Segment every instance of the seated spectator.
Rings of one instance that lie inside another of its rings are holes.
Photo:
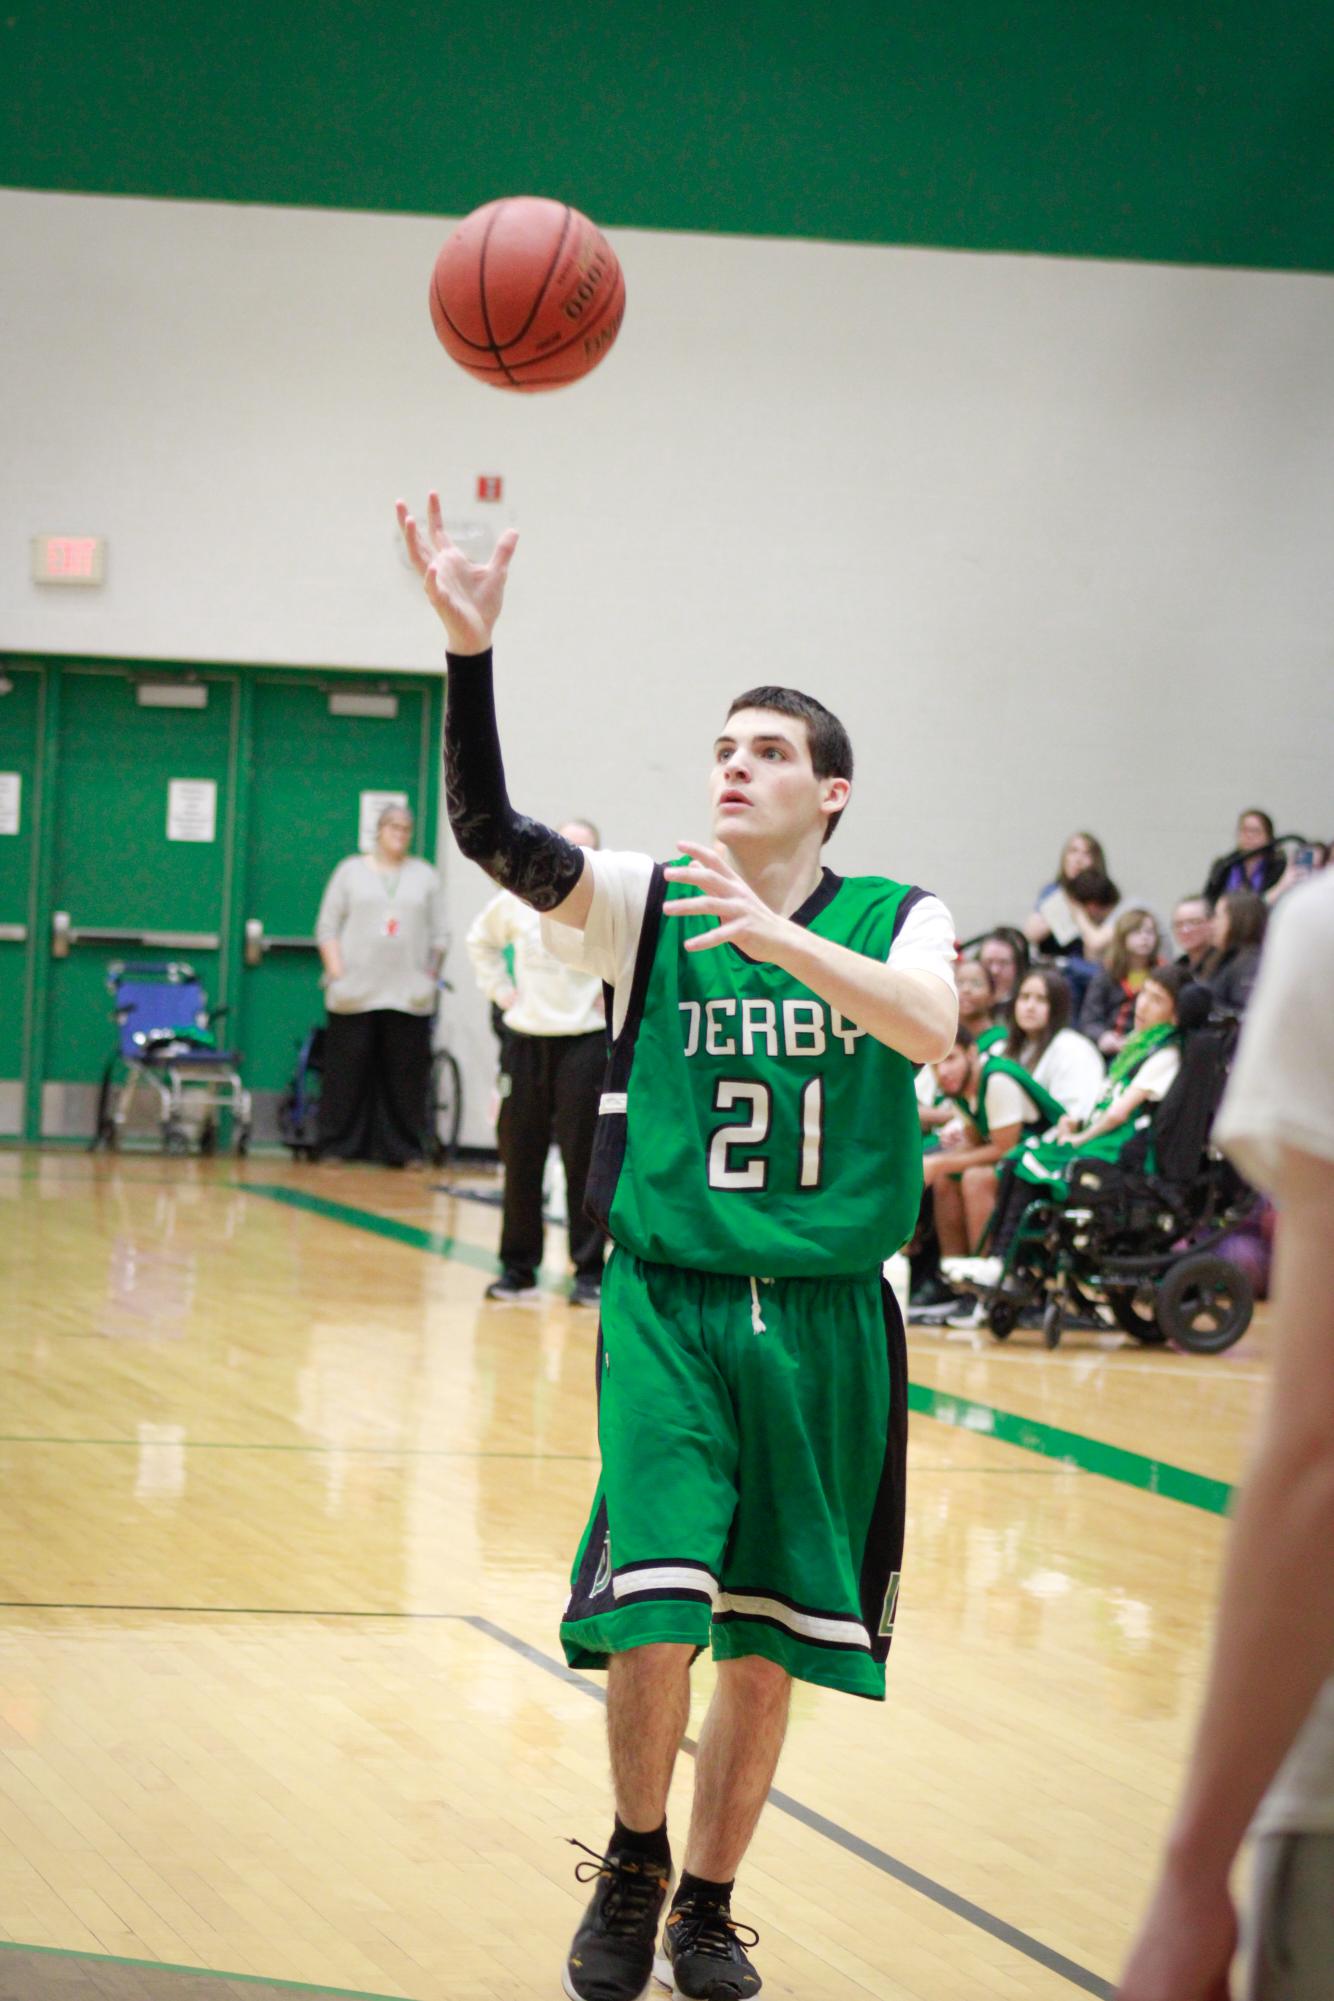
[[[1025,920],[1022,928],[1029,945],[1047,957],[1067,956],[1081,944],[1082,930],[1072,906],[1071,895],[1073,885],[1080,875],[1093,871],[1106,876],[1105,856],[1100,842],[1088,832],[1076,832],[1068,838],[1063,851],[1057,877],[1039,891],[1033,910]]]
[[[936,1065],[941,1090],[956,1109],[957,1116],[939,1130],[938,1149],[924,1157],[924,1183],[932,1204],[939,1258],[960,1257],[981,1240],[990,1217],[996,1190],[995,1164],[1026,1135],[1037,1138],[1064,1116],[1062,1105],[1015,1061],[995,1053],[984,1060],[968,1027],[960,1026],[953,1050]],[[968,1306],[964,1324],[974,1324],[981,1317],[948,1287],[939,1303],[912,1315],[913,1319],[947,1320],[962,1306]]]
[[[1198,977],[1211,993],[1216,1010],[1237,1015],[1245,1010],[1256,976],[1269,912],[1264,897],[1250,890],[1224,892],[1215,907],[1210,928],[1211,948],[1199,968]]]
[[[1150,911],[1132,905],[1119,914],[1103,964],[1089,986],[1079,1017],[1079,1030],[1094,1043],[1104,1056],[1114,1057],[1124,1048],[1133,1026],[1136,1001],[1148,975],[1161,957],[1158,924]]]
[[[1284,873],[1265,893],[1265,902],[1271,906],[1292,888],[1328,866],[1331,844],[1316,842],[1295,844],[1286,856]]]
[[[1209,904],[1203,896],[1188,895],[1179,899],[1172,913],[1171,926],[1173,940],[1179,951],[1173,963],[1193,976],[1197,975],[1202,962],[1211,950],[1211,914]]]
[[[1261,896],[1276,886],[1285,871],[1287,858],[1283,847],[1275,845],[1273,820],[1259,808],[1248,808],[1240,814],[1237,825],[1235,850],[1216,859],[1210,869],[1203,893],[1212,907],[1225,892],[1248,889]]]
[[[1072,913],[1080,934],[1081,954],[1069,954],[1068,965],[1078,964],[1081,958],[1089,963],[1089,974],[1102,961],[1111,939],[1120,903],[1120,892],[1114,881],[1101,869],[1091,868],[1080,873],[1069,886],[1068,895]]]
[[[1064,1112],[1082,1121],[1087,1118],[1104,1085],[1105,1065],[1101,1056],[1089,1039],[1070,1026],[1071,997],[1063,977],[1051,968],[1033,968],[1025,976],[1015,1000],[1014,1021],[1003,1053],[1056,1099]]]
[[[1013,927],[1000,926],[988,934],[981,943],[977,956],[991,978],[993,991],[993,1009],[996,1019],[1008,1025],[1013,997],[1028,966],[1029,958],[1027,943],[1022,933]]]
[[[1007,1032],[1005,1025],[996,1021],[994,1011],[994,988],[991,975],[980,958],[959,960],[955,968],[959,1018],[972,1032],[979,1052],[984,1055],[990,1049],[1004,1044]]]
[[[1071,946],[1057,957],[1056,961],[1070,989],[1073,1013],[1077,1015],[1112,937],[1120,895],[1117,886],[1101,868],[1091,867],[1080,872],[1062,893],[1070,925],[1074,927],[1075,937]]]
[[[1005,1024],[996,1022],[993,1013],[993,989],[990,975],[979,959],[963,959],[957,962],[955,970],[959,1020],[973,1037],[980,1054],[1003,1047],[1008,1033]],[[940,1128],[957,1117],[957,1110],[940,1086],[936,1066],[925,1064],[917,1072],[916,1087],[920,1124],[927,1149],[932,1151],[938,1142],[934,1136]]]
[[[1083,1156],[1115,1162],[1134,1135],[1145,1130],[1177,1075],[1182,1060],[1177,1021],[1178,1001],[1188,978],[1179,967],[1155,967],[1146,978],[1135,1003],[1134,1030],[1110,1066],[1104,1088],[1090,1117],[1082,1123],[1063,1118],[1054,1140],[1024,1140],[1005,1158],[990,1240],[990,1255],[945,1261],[945,1277],[986,1288],[1000,1284],[1004,1260],[1032,1201],[1062,1197],[1071,1167]]]

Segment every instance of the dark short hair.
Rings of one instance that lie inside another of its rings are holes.
[[[1156,965],[1148,969],[1145,978],[1145,984],[1152,983],[1169,994],[1175,1005],[1179,1000],[1183,989],[1194,982],[1194,976],[1188,968],[1169,963]]]
[[[816,699],[794,689],[772,685],[763,685],[751,689],[733,699],[727,712],[727,719],[740,710],[753,708],[771,711],[802,721],[806,727],[813,772],[817,778],[836,776],[851,780],[853,775],[853,752],[848,734],[839,719]],[[824,842],[829,839],[842,816],[841,809],[829,817],[823,837]]]
[[[960,1020],[957,1024],[953,1047],[972,1049],[975,1045],[976,1039],[972,1030]]]
[[[1238,815],[1238,826],[1244,818],[1253,817],[1261,821],[1265,827],[1267,839],[1272,842],[1274,838],[1274,823],[1271,815],[1263,809],[1253,806],[1242,810]]]
[[[1094,867],[1079,872],[1066,886],[1068,896],[1083,907],[1092,904],[1111,906],[1119,901],[1119,891],[1115,883],[1103,869]]]

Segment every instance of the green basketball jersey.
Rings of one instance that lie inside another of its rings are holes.
[[[590,1206],[616,1241],[643,1259],[721,1273],[774,1278],[870,1272],[900,1248],[915,1226],[923,1188],[913,1066],[777,966],[756,963],[732,943],[689,954],[686,941],[717,926],[716,918],[663,918],[663,901],[699,895],[693,885],[667,884],[659,866],[653,872],[626,1019],[613,1047],[588,1186]],[[903,918],[924,893],[880,878],[841,878],[826,869],[819,887],[794,918],[812,932],[883,963]]]

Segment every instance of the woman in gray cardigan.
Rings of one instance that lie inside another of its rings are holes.
[[[321,1159],[362,1159],[401,1167],[422,1160],[431,1064],[431,1037],[439,968],[445,945],[443,894],[436,870],[410,853],[414,822],[407,808],[391,804],[381,813],[372,850],[340,861],[325,890],[316,925],[316,938],[323,963],[327,1018],[316,1155]]]

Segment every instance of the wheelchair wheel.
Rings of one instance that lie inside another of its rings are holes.
[[[987,1315],[987,1324],[994,1337],[999,1340],[1008,1339],[1017,1324],[1018,1310],[1014,1301],[1006,1298],[998,1298],[992,1302]]]
[[[1157,1321],[1155,1294],[1140,1287],[1125,1285],[1104,1285],[1103,1292],[1118,1326],[1136,1340],[1145,1345],[1165,1345],[1168,1338]]]
[[[1169,1269],[1156,1290],[1157,1321],[1167,1342],[1185,1352],[1208,1354],[1222,1353],[1240,1339],[1250,1325],[1254,1301],[1252,1283],[1244,1271],[1212,1253],[1202,1253],[1185,1257]]]
[[[425,1141],[429,1158],[438,1166],[449,1165],[457,1150],[462,1114],[462,1086],[459,1065],[449,1049],[439,1049],[433,1059],[430,1095],[427,1108]]]
[[[1042,1323],[1042,1335],[1044,1347],[1048,1350],[1054,1350],[1060,1343],[1062,1327],[1062,1311],[1061,1302],[1058,1297],[1053,1296],[1048,1299],[1043,1312]]]

